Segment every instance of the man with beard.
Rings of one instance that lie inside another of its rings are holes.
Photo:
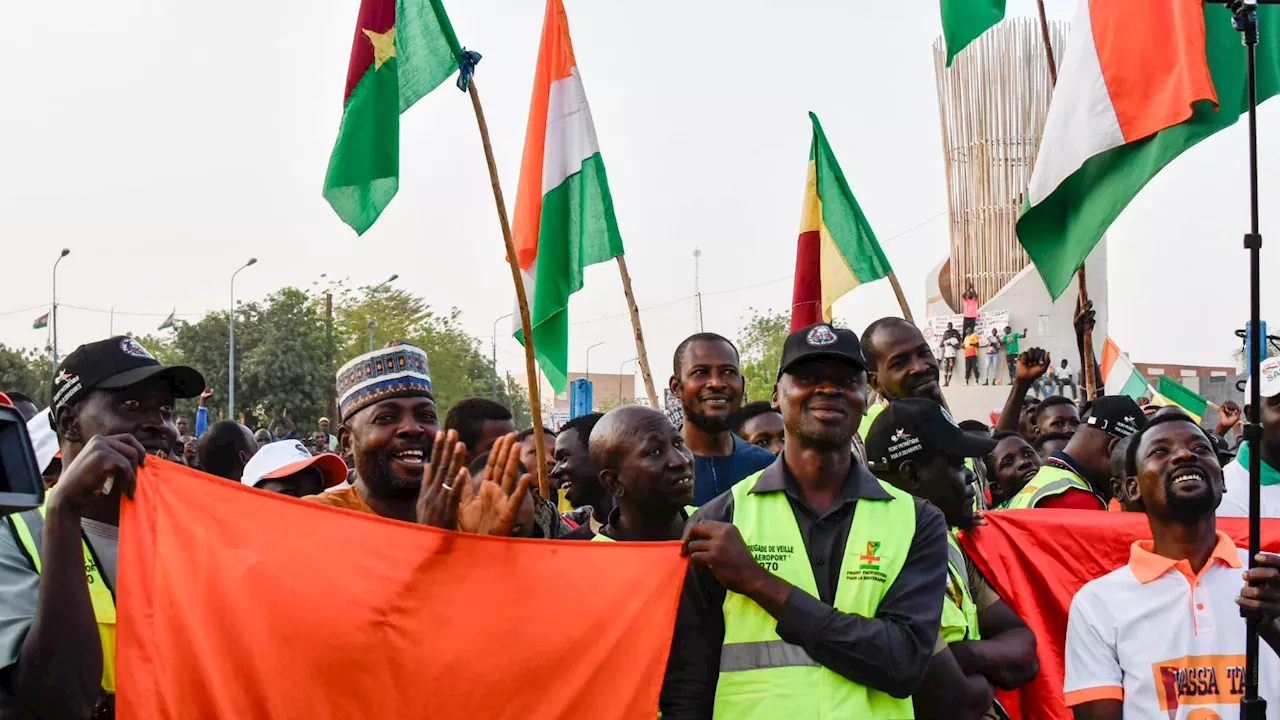
[[[1030,681],[1038,671],[1035,635],[984,580],[950,531],[948,535],[948,582],[943,603],[941,629],[925,678],[913,698],[916,720],[994,720],[1000,716],[993,698],[996,688],[1012,690]],[[871,469],[882,480],[937,507],[950,527],[967,531],[977,524],[972,509],[974,495],[973,476],[965,467],[965,459],[984,456],[998,446],[992,439],[962,431],[940,405],[924,399],[910,398],[893,401],[874,423],[866,442]],[[1012,439],[1026,446],[1025,442],[1013,435]]]
[[[680,539],[688,516],[685,509],[693,497],[693,456],[685,445],[681,435],[662,412],[641,406],[627,406],[610,411],[599,421],[591,435],[590,450],[601,483],[613,497],[616,505],[605,524],[592,539],[596,541],[667,541]]]
[[[1259,388],[1261,407],[1256,409],[1247,404],[1242,410],[1248,422],[1260,422],[1262,427],[1260,447],[1256,449],[1248,442],[1243,442],[1238,446],[1235,460],[1224,466],[1225,495],[1217,514],[1222,517],[1247,517],[1249,513],[1249,472],[1250,452],[1261,452],[1260,517],[1280,517],[1280,357],[1264,359],[1260,367],[1261,384]],[[1245,396],[1246,403],[1251,399],[1251,379],[1246,381]]]
[[[1280,695],[1280,556],[1260,552],[1255,569],[1245,570],[1249,554],[1216,528],[1215,510],[1223,497],[1222,470],[1204,431],[1185,414],[1160,414],[1134,436],[1125,459],[1129,495],[1141,498],[1153,538],[1133,543],[1128,564],[1084,585],[1072,599],[1066,636],[1064,700],[1077,720],[1240,718],[1246,646],[1245,617],[1259,620],[1260,638],[1270,647],[1259,647],[1259,696],[1275,707]]]
[[[859,435],[865,439],[875,419],[890,401],[910,397],[927,399],[947,408],[939,382],[939,369],[937,360],[920,330],[913,324],[898,317],[886,317],[873,322],[866,328],[861,341],[861,353],[866,359],[869,384],[882,400],[868,408],[859,428]]]
[[[114,717],[117,559],[121,495],[132,495],[136,470],[149,456],[166,456],[179,434],[171,419],[174,399],[196,397],[205,385],[200,373],[186,366],[163,366],[132,338],[120,336],[80,346],[62,361],[54,375],[51,398],[64,469],[44,507],[8,516],[5,532],[0,532],[0,717],[26,717],[16,706],[43,717]]]
[[[589,450],[589,440],[596,425],[603,416],[599,413],[590,413],[572,419],[563,425],[556,438],[553,455],[554,464],[550,472],[551,481],[575,509],[565,515],[565,520],[576,528],[563,539],[590,540],[608,519],[612,506],[608,492],[600,482],[598,472]]]
[[[775,460],[772,454],[747,442],[730,431],[729,420],[741,407],[745,385],[740,369],[737,349],[730,341],[715,333],[698,333],[684,340],[675,351],[669,389],[681,402],[684,420],[682,432],[685,442],[694,455],[695,469],[694,505],[701,506],[732,487],[742,479],[769,466]]]
[[[865,411],[866,367],[855,333],[823,323],[796,330],[786,339],[773,397],[786,425],[785,449],[776,462],[701,508],[685,535],[684,550],[690,557],[660,704],[665,720],[717,717],[748,718],[911,718],[911,696],[924,674],[937,636],[946,577],[945,525],[938,509],[875,478],[853,455],[850,444]]]
[[[440,435],[426,352],[414,346],[397,342],[351,360],[338,371],[336,385],[340,415],[339,445],[355,462],[356,478],[352,486],[303,498],[313,502],[402,521],[473,532],[504,535],[509,533],[528,478],[508,482],[516,473],[519,452],[512,433],[494,446],[503,477],[482,478],[480,489],[472,494],[463,480],[467,448],[457,438],[456,430]]]
[[[993,439],[997,442],[986,463],[988,469],[992,494],[993,509],[1001,509],[1032,479],[1042,466],[1041,458],[1032,446],[1017,433],[998,433]]]
[[[1111,453],[1118,441],[1133,434],[1146,425],[1146,419],[1134,400],[1125,396],[1102,396],[1094,401],[1087,417],[1063,450],[1051,454],[1037,474],[1007,503],[1009,509],[1045,508],[1106,510],[1111,494]]]

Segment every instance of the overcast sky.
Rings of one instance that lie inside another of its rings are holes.
[[[131,0],[62,0],[54,26],[41,3],[4,3],[0,11],[5,98],[0,116],[0,237],[8,266],[0,290],[0,342],[12,346],[41,346],[47,334],[30,326],[50,303],[50,270],[62,247],[73,250],[59,268],[59,296],[60,310],[60,350],[108,335],[110,307],[116,307],[115,332],[151,333],[173,307],[187,320],[228,304],[228,277],[252,255],[260,261],[237,279],[237,298],[256,299],[283,285],[308,286],[323,274],[369,285],[398,272],[398,284],[440,308],[459,307],[467,330],[488,342],[495,319],[511,311],[514,294],[470,101],[447,82],[403,117],[401,191],[373,229],[358,239],[321,198],[323,176],[336,131],[356,9],[356,0],[233,0],[216,4]],[[750,308],[787,308],[810,133],[806,111],[815,111],[918,316],[923,315],[925,276],[947,253],[946,197],[931,44],[940,32],[937,0],[860,1],[658,0],[644,2],[565,0],[578,62],[593,112],[658,384],[664,385],[674,344],[695,329],[693,248],[700,247],[705,329],[735,337]],[[1137,361],[1226,364],[1248,311],[1246,155],[1244,123],[1197,146],[1154,180],[1110,230],[1110,333]],[[514,199],[543,7],[541,0],[445,0],[460,41],[485,55],[477,74],[509,207]],[[597,372],[614,372],[635,353],[616,265],[594,266],[571,304],[571,366],[579,372],[588,345]],[[1268,202],[1280,177],[1280,105],[1270,103],[1260,115],[1265,278],[1280,267],[1280,208]],[[858,289],[835,306],[854,329],[897,309],[887,282]],[[498,366],[522,373],[522,353],[501,323]],[[1076,0],[1047,0],[1052,18],[1070,19]],[[1009,0],[1009,16],[1034,15],[1032,0]],[[1264,317],[1280,307],[1274,292],[1263,299]]]

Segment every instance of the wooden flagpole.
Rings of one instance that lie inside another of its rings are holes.
[[[914,324],[914,320],[912,314],[896,276],[895,272],[891,270],[887,276],[903,314],[904,318],[910,323]]]
[[[623,254],[619,254],[616,258],[620,271],[624,291],[630,314],[636,345],[638,360],[646,392],[651,408],[659,410],[656,393],[648,363],[646,346],[643,336],[638,307],[635,301],[630,277]]]
[[[1087,400],[1091,401],[1095,398],[1097,389],[1095,385],[1096,373],[1093,363],[1092,331],[1086,331],[1083,336],[1083,342],[1081,363],[1082,367],[1082,382]],[[1051,86],[1056,87],[1057,75],[1056,62],[1052,46],[1044,3],[1044,0],[1037,0],[1041,35],[1046,57]],[[1088,305],[1087,281],[1085,265],[1083,261],[1077,273],[1078,297],[1078,311]]]
[[[496,205],[517,298],[524,344],[528,385],[537,457],[545,458],[545,436],[542,423],[539,384],[534,354],[529,307],[515,250],[510,226],[486,122],[478,93],[476,81],[473,75],[469,81],[468,90],[476,116],[486,158]],[[550,483],[545,463],[537,462],[537,471],[539,490],[542,498],[551,498]]]

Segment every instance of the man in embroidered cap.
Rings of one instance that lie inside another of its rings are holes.
[[[384,348],[357,357],[338,370],[336,383],[340,418],[338,441],[342,453],[354,459],[356,475],[353,486],[304,498],[309,501],[408,522],[500,535],[508,535],[528,480],[499,477],[516,473],[519,450],[513,435],[494,446],[503,461],[495,462],[494,478],[483,477],[480,490],[470,493],[462,461],[467,451],[452,430],[438,442],[439,418],[432,391],[427,355],[422,349],[396,340]],[[507,453],[516,457],[512,463],[505,463]]]

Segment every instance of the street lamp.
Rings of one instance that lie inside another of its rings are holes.
[[[634,356],[633,358],[622,362],[619,369],[619,388],[618,395],[619,393],[618,405],[620,406],[624,405],[623,392],[622,371],[626,364],[631,363],[638,362],[639,358]],[[633,378],[633,387],[634,385],[634,376]]]
[[[257,263],[257,258],[251,258],[231,275],[230,288],[229,341],[228,399],[228,419],[235,419],[235,335],[234,331],[235,317],[234,281],[239,272]]]
[[[63,248],[58,259],[54,262],[53,273],[52,292],[53,296],[51,312],[51,319],[52,327],[51,331],[52,343],[52,354],[54,373],[58,364],[57,335],[57,307],[56,284],[56,274],[57,268],[62,259],[69,255],[70,251],[68,248]]]
[[[588,381],[590,381],[589,366],[589,362],[590,354],[591,350],[597,347],[601,346],[606,343],[602,341],[591,346],[587,348],[586,353],[586,358],[585,362],[586,366],[586,370],[585,374]]]
[[[374,352],[374,332],[376,323],[371,313],[368,323],[369,335],[369,352]],[[394,281],[398,278],[398,274],[393,274],[386,280],[374,287],[370,291],[370,297],[380,289],[385,286]]]
[[[495,319],[493,325],[492,346],[491,344],[493,369],[494,374],[493,379],[493,384],[494,400],[496,401],[500,398],[498,386],[499,381],[496,366],[496,336],[498,323],[505,319],[512,318],[515,313],[509,313]]]

